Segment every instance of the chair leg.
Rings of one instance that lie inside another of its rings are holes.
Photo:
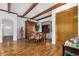
[[[35,43],[37,43],[37,40],[35,38]]]
[[[36,43],[39,43],[39,40],[36,40]]]

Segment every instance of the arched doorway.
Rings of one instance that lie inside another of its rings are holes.
[[[2,33],[3,43],[6,43],[14,41],[13,40],[13,21],[7,19],[3,19],[2,22],[3,27],[2,28]]]

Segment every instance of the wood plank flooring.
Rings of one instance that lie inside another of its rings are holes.
[[[13,42],[1,43],[0,46],[0,55],[3,56],[62,56],[62,47],[61,46],[55,47],[57,46],[53,45],[49,42],[44,42],[46,43],[42,42],[38,43],[32,42],[27,42],[24,40],[18,40]]]

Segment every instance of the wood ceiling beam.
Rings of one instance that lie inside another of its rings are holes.
[[[8,13],[10,13],[11,5],[11,3],[8,3]]]
[[[25,12],[21,17],[23,17],[29,13],[34,7],[38,5],[38,3],[33,3]]]
[[[52,14],[38,19],[37,20],[37,21],[43,19],[47,18],[52,16]]]
[[[36,18],[37,17],[50,11],[61,6],[65,4],[66,3],[58,3],[56,4],[42,12],[38,14],[31,18],[32,19]]]

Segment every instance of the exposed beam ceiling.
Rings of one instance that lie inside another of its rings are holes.
[[[32,19],[36,18],[37,17],[50,11],[61,6],[65,4],[66,3],[58,3],[56,4],[42,12],[38,14],[31,18]]]
[[[30,19],[31,18],[26,17],[22,17],[16,13],[11,11],[8,13],[16,14],[18,17]],[[6,10],[0,9],[0,11],[9,12]],[[35,18],[34,20],[36,20]]]
[[[43,19],[47,18],[52,16],[53,15],[49,15],[44,17],[43,17],[39,19],[37,19],[37,21]]]
[[[25,13],[20,17],[23,17],[31,11],[34,7],[38,5],[38,3],[34,3],[28,8],[29,9],[25,11]]]
[[[21,5],[20,4],[17,4],[16,5],[11,3],[6,3],[5,5],[4,4],[1,4],[2,7],[0,8],[1,11],[4,11],[10,13],[16,14],[18,17],[27,18],[30,16],[30,14],[33,14],[33,15],[31,15],[31,17],[29,19],[33,19],[33,20],[41,20],[41,19],[44,19],[47,18],[51,16],[51,13],[48,13],[57,8],[65,4],[65,3],[56,3],[57,4],[51,5],[52,6],[46,7],[48,4],[43,6],[45,6],[45,9],[44,8],[41,8],[44,9],[43,11],[40,12],[40,11],[37,10],[40,10],[40,9],[42,5],[41,4],[39,4],[39,8],[36,7],[38,6],[38,3],[31,3],[31,4],[21,4]],[[35,15],[33,13],[36,13],[32,11],[35,11],[35,8],[37,12]],[[27,6],[29,8],[23,7],[23,6]],[[20,13],[16,11],[20,11]],[[24,9],[21,11],[21,9]],[[29,16],[28,13],[30,13]],[[14,9],[12,9],[13,7]],[[30,12],[33,12],[33,13]],[[17,9],[17,8],[19,8]],[[22,12],[24,12],[22,13]],[[27,6],[28,5],[28,6]],[[21,6],[21,7],[20,6]],[[36,9],[37,8],[37,9]],[[20,13],[21,13],[21,14]],[[27,15],[28,15],[28,16]],[[33,16],[34,15],[34,16]],[[48,16],[47,15],[48,15]]]
[[[10,12],[11,7],[11,3],[8,3],[8,12]]]

